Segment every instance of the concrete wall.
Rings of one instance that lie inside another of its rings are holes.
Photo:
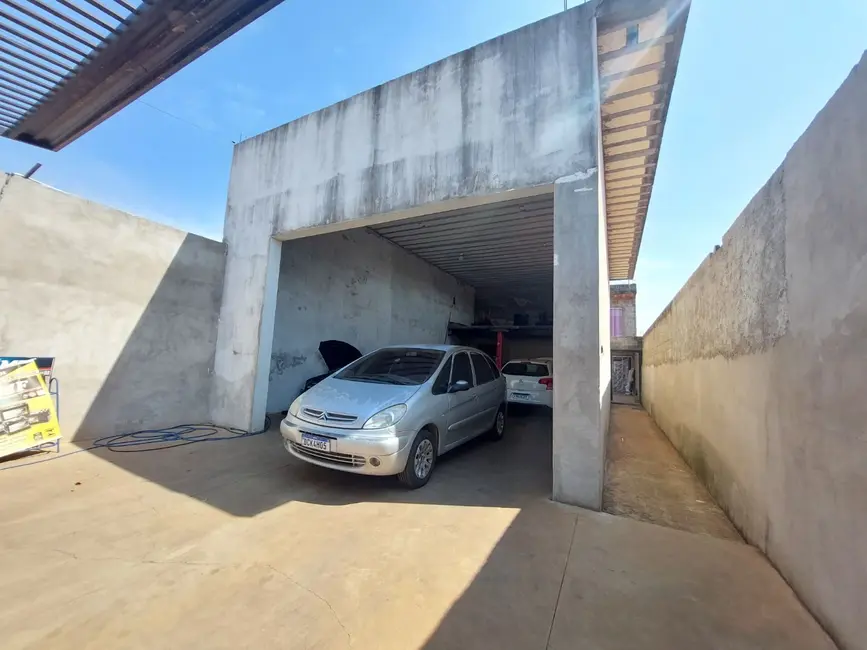
[[[64,437],[84,439],[149,427],[208,421],[208,400],[224,265],[224,244],[153,223],[18,177],[0,176],[0,241],[4,242],[0,258],[0,350],[5,355],[56,356],[56,374],[61,386],[61,426]]]
[[[591,58],[594,44],[587,27],[593,16],[592,5],[561,13],[482,44],[248,140],[235,147],[229,196],[234,209],[267,201],[276,219],[275,231],[286,232],[415,207],[459,197],[480,196],[519,187],[543,185],[587,167],[593,124],[593,100],[585,93],[582,61]]]
[[[277,293],[272,281],[279,269],[280,251],[269,238],[286,239],[492,200],[497,193],[514,190],[510,197],[550,190],[550,184],[562,177],[584,177],[595,172],[598,122],[598,93],[595,83],[595,3],[591,2],[495,39],[239,144],[234,150],[224,236],[229,246],[216,356],[212,411],[215,421],[245,428],[258,425],[264,415],[268,360],[272,338],[269,320]]]
[[[750,203],[725,236],[721,248],[708,257],[644,337],[643,404],[751,542],[763,550],[843,648],[867,649],[867,618],[863,617],[867,578],[867,399],[867,185],[867,54],[789,153],[782,165]]]
[[[513,338],[507,333],[505,336],[503,354],[504,361],[508,361],[512,359],[547,357],[553,357],[553,342],[551,338],[531,338],[523,339]]]
[[[268,412],[283,411],[300,392],[306,379],[328,371],[318,352],[319,341],[336,338],[349,342],[365,353],[386,345],[404,343],[444,343],[449,320],[471,325],[474,306],[474,289],[364,228],[285,242],[282,251],[269,379]]]

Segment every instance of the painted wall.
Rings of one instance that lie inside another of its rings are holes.
[[[867,649],[867,620],[863,615],[867,572],[867,371],[867,138],[867,54],[792,149],[781,166],[749,204],[725,236],[721,248],[708,257],[644,337],[643,404],[749,540],[764,551],[823,624],[846,649]]]
[[[279,271],[280,253],[270,238],[285,239],[483,202],[502,192],[550,191],[549,185],[561,177],[585,178],[595,172],[598,121],[595,59],[594,4],[590,2],[487,42],[237,145],[233,155],[225,229],[228,253],[211,400],[212,416],[216,422],[246,428],[260,425],[264,412],[271,337],[269,314],[273,313],[275,290],[271,281]]]
[[[55,374],[61,385],[61,427],[65,438],[90,439],[109,434],[182,423],[208,421],[208,401],[224,266],[223,244],[150,222],[16,176],[0,176],[0,241],[4,242],[0,262],[0,350],[3,354],[57,357]]]
[[[328,371],[318,352],[319,341],[329,339],[345,340],[365,354],[385,345],[405,343],[444,343],[448,320],[469,325],[473,317],[474,289],[364,228],[284,242],[279,276],[273,344],[271,352],[267,411],[283,411],[301,391],[306,379]]]

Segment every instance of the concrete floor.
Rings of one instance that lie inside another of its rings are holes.
[[[734,541],[743,541],[740,535],[663,433],[640,405],[612,407],[606,458],[605,485],[603,495],[603,511],[691,532],[713,536]]]
[[[831,649],[833,645],[762,555],[743,543],[550,503],[551,418],[535,414],[512,418],[503,443],[475,443],[445,459],[427,488],[406,493],[392,481],[339,474],[301,464],[282,452],[277,434],[138,454],[81,453],[59,460],[0,472],[0,576],[0,630],[4,648],[292,648],[463,649],[467,648],[566,649],[700,648]]]

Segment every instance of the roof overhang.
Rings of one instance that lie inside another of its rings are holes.
[[[130,103],[204,53],[281,2],[281,0],[68,0],[0,0],[0,135],[55,151],[62,148]]]
[[[597,38],[601,101],[603,162],[605,176],[609,272],[611,280],[633,279],[655,175],[661,142],[689,10],[690,0],[609,0],[599,5]]]

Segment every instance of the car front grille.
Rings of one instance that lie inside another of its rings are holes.
[[[363,467],[366,463],[366,459],[362,456],[333,452],[328,452],[302,446],[294,442],[290,442],[292,450],[301,456],[320,461],[348,467]]]
[[[331,412],[306,407],[302,409],[302,413],[307,420],[316,422],[351,423],[357,421],[357,416],[350,415],[341,413]]]

